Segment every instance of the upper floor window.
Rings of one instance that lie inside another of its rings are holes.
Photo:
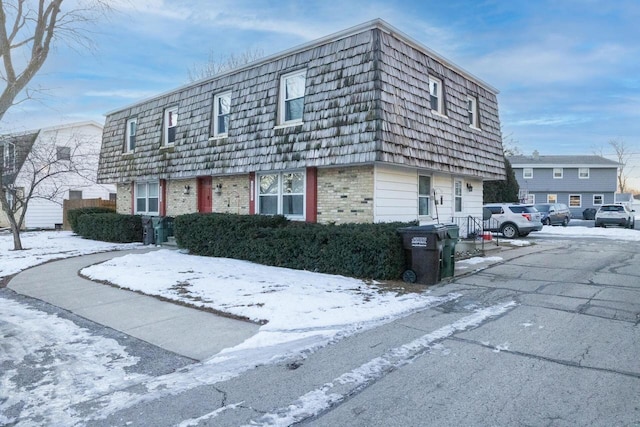
[[[578,171],[578,175],[579,179],[589,179],[589,168],[579,168]]]
[[[158,215],[159,211],[159,184],[156,180],[155,182],[150,182],[136,183],[135,190],[136,207],[135,212],[137,214]]]
[[[304,105],[304,100],[306,80],[306,71],[300,71],[282,76],[280,86],[279,120],[279,124],[297,123],[302,122]]]
[[[177,105],[176,107],[172,107],[165,110],[164,119],[164,136],[163,134],[164,141],[164,145],[174,145],[176,140],[176,131],[178,120],[178,110]]]
[[[3,171],[6,175],[6,173],[11,173],[14,171],[15,163],[15,144],[8,142],[3,143]]]
[[[69,147],[61,146],[57,146],[56,149],[56,159],[59,160],[70,160],[71,158],[71,148]]]
[[[471,127],[475,128],[479,128],[478,115],[478,103],[476,98],[472,96],[467,96],[467,104],[468,122]]]
[[[430,203],[431,181],[431,176],[426,176],[420,175],[418,178],[418,216],[425,216],[430,214]]]
[[[523,179],[532,179],[533,177],[533,168],[523,168]]]
[[[430,105],[431,109],[441,114],[444,114],[444,109],[443,90],[442,81],[434,77],[429,77]]]
[[[300,219],[304,218],[305,178],[305,173],[301,171],[295,172],[270,173],[258,175],[258,194],[259,204],[258,208],[260,214],[274,215],[279,214]]]
[[[213,136],[226,136],[228,132],[230,110],[231,92],[227,92],[214,96],[214,111]]]
[[[134,152],[136,143],[137,125],[137,118],[132,118],[127,120],[126,124],[125,147],[125,152]]]
[[[563,168],[553,168],[553,178],[556,179],[562,179],[563,177]]]

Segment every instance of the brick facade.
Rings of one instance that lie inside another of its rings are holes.
[[[167,200],[166,205],[166,216],[175,216],[190,213],[197,212],[197,179],[190,179],[188,180],[170,180],[166,181],[166,196]],[[189,187],[189,194],[185,194],[185,186]]]
[[[374,221],[374,167],[369,165],[353,167],[318,169],[318,196],[317,215],[319,223],[369,223]]]
[[[117,192],[116,201],[116,212],[120,214],[132,214],[132,197],[133,187],[131,183],[127,184],[118,184],[116,192]]]
[[[220,213],[249,214],[250,188],[249,174],[241,174],[243,175],[223,176],[213,177],[212,185],[213,189],[213,212]],[[221,184],[220,194],[216,194],[216,185]]]

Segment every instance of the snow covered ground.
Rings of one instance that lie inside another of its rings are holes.
[[[259,265],[239,260],[199,257],[164,249],[149,253],[131,254],[83,269],[83,274],[94,279],[108,281],[122,287],[187,303],[211,308],[264,323],[256,335],[235,348],[226,349],[209,360],[172,374],[155,377],[127,374],[127,368],[137,360],[116,342],[95,335],[69,321],[7,299],[0,301],[0,331],[5,337],[0,344],[0,366],[11,361],[11,366],[49,354],[52,362],[43,366],[45,378],[35,386],[21,387],[14,380],[17,368],[0,371],[0,425],[15,422],[10,416],[3,415],[8,408],[21,406],[21,425],[39,425],[37,419],[58,425],[72,425],[83,418],[68,409],[74,404],[100,398],[104,416],[152,396],[178,392],[201,384],[221,381],[261,363],[268,363],[318,348],[334,340],[403,316],[409,313],[456,299],[460,295],[430,296],[428,290],[422,293],[402,293],[356,279]],[[35,232],[23,234],[23,241],[26,251],[13,252],[11,235],[0,235],[0,278],[49,260],[111,250],[139,248],[137,244],[118,245],[81,239],[68,232]],[[534,238],[517,240],[530,243],[548,237],[565,238],[586,237],[640,241],[640,231],[610,228],[598,229],[581,226],[561,227],[545,227]],[[133,383],[144,384],[149,393],[144,396],[108,392],[124,388]],[[488,259],[472,258],[457,263],[472,266]],[[490,261],[499,262],[501,257],[493,257]],[[378,367],[365,367],[377,372]]]

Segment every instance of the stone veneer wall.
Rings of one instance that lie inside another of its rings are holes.
[[[374,193],[374,166],[359,166],[355,167],[331,168],[318,168],[317,217],[319,223],[370,223],[374,221],[374,205],[373,201]]]
[[[221,176],[213,177],[212,184],[213,190],[213,212],[220,213],[249,214],[250,182],[248,173],[243,175]],[[216,194],[215,190],[218,184],[222,184],[221,194]]]
[[[197,179],[189,179],[187,180],[168,180],[166,183],[166,195],[167,199],[166,210],[166,215],[174,217],[178,215],[197,212]],[[185,186],[189,186],[189,194],[185,194]]]
[[[116,212],[120,214],[126,214],[128,215],[133,214],[132,209],[132,186],[129,182],[128,184],[117,184],[116,194]]]

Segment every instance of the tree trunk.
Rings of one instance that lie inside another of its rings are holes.
[[[23,250],[23,248],[20,235],[20,230],[17,224],[13,215],[7,215],[8,218],[10,223],[12,234],[13,234],[14,250]]]

